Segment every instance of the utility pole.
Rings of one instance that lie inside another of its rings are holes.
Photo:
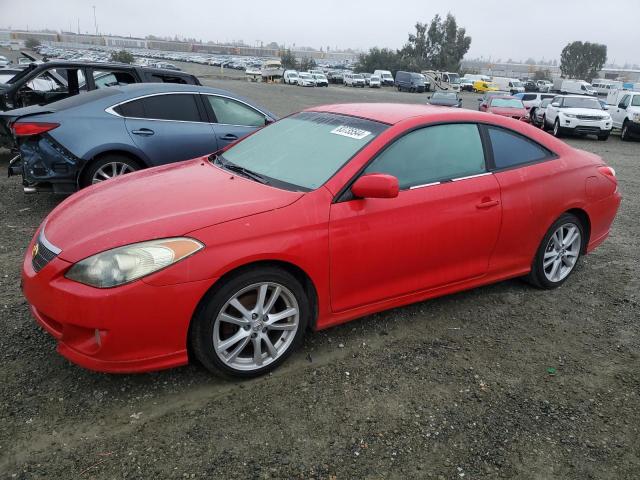
[[[95,32],[96,37],[98,34],[98,29],[96,15],[96,7],[97,6],[93,5],[94,20]]]

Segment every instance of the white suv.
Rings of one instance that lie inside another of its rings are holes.
[[[345,74],[344,79],[344,84],[347,86],[356,87],[360,87],[365,88],[365,80],[363,75],[358,73],[348,73],[350,74]]]
[[[559,137],[566,133],[574,133],[580,135],[596,135],[598,139],[604,141],[608,139],[612,128],[612,118],[596,98],[578,95],[564,95],[555,97],[547,107],[545,112],[543,128],[552,126],[554,136]]]
[[[624,141],[630,140],[632,136],[640,136],[640,92],[628,91],[622,92],[618,102],[613,106],[609,106],[613,120],[613,126],[621,131],[621,139]]]

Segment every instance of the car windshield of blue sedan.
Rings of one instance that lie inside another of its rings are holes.
[[[243,168],[248,175],[255,174],[273,186],[297,190],[312,190],[321,186],[360,150],[386,129],[388,125],[365,119],[335,114],[318,112],[302,112],[283,119],[254,133],[222,154],[221,166],[227,165],[237,170]]]

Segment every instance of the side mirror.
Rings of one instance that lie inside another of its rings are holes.
[[[266,116],[265,117],[264,125],[266,126],[271,124],[274,123],[274,120]]]
[[[603,110],[609,110],[609,105],[604,105],[603,108]]]
[[[625,109],[626,109],[626,106],[622,103],[621,102],[618,106],[618,108]]]
[[[351,187],[351,191],[354,196],[360,198],[394,198],[398,196],[399,190],[399,183],[397,178],[391,175],[378,173],[374,173],[360,176]]]
[[[560,103],[556,102],[554,102],[550,104],[552,105],[550,106],[556,107],[560,107]]]
[[[429,99],[431,99],[431,96],[426,97]]]

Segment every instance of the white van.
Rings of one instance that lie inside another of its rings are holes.
[[[283,75],[283,80],[285,84],[293,85],[297,85],[298,83],[299,75],[297,71],[295,70],[285,70],[284,74]]]
[[[623,88],[623,82],[614,80],[600,79],[594,79],[591,84],[598,95],[607,96],[610,91],[615,90],[619,90]]]
[[[395,84],[394,78],[390,71],[384,70],[374,70],[373,75],[379,76],[381,81],[382,86],[383,85],[387,85],[392,86]]]
[[[520,81],[518,79],[505,77],[493,77],[492,81],[498,86],[500,90],[509,92],[512,94],[525,92],[524,84]]]
[[[462,79],[473,81],[471,82],[479,81],[491,82],[491,77],[487,76],[488,75],[474,74],[465,74]]]
[[[583,80],[563,80],[559,91],[563,94],[572,94],[583,95],[596,96],[597,93],[593,86],[587,82]]]

